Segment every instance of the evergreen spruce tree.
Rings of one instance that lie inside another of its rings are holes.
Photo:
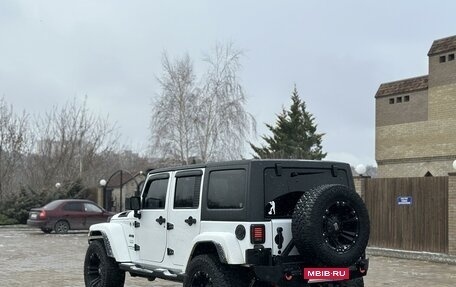
[[[312,114],[306,111],[306,107],[305,102],[300,99],[295,85],[292,95],[292,104],[289,110],[283,109],[281,114],[277,115],[277,120],[274,126],[266,124],[267,128],[272,132],[272,136],[261,136],[266,143],[259,148],[251,143],[249,144],[255,153],[253,157],[264,159],[278,158],[287,159],[303,159],[318,160],[323,159],[326,155],[322,150],[322,141],[323,133],[317,133],[317,126],[314,121],[315,120]]]

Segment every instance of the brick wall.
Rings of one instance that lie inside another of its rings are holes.
[[[417,91],[417,92],[388,96],[380,97],[376,99],[376,126],[382,126],[424,121],[428,119],[428,90]],[[405,96],[409,96],[409,101],[405,103]],[[401,103],[397,102],[397,97],[401,97]],[[394,104],[390,104],[390,100],[394,101]]]
[[[429,172],[434,176],[446,176],[448,172],[452,170],[453,157],[443,157],[441,158],[419,158],[406,160],[386,162],[386,163],[379,162],[378,165],[377,175],[379,178],[400,177],[420,177],[425,176],[426,173]]]
[[[389,104],[389,99],[397,96],[385,97],[376,99],[376,136],[375,143],[379,177],[405,177],[422,176],[428,171],[435,175],[443,176],[452,171],[451,164],[456,158],[456,60],[448,61],[448,54],[454,54],[454,51],[429,57],[429,87],[427,91],[421,91],[410,93],[410,102],[404,102],[397,104]],[[439,61],[440,56],[447,56],[445,63]]]
[[[428,106],[429,111],[428,114],[429,120],[445,120],[450,119],[455,120],[456,118],[455,107],[456,109],[456,83],[441,86],[429,87]]]
[[[439,56],[448,56],[449,54],[453,54],[456,52],[452,52],[444,53],[436,55],[429,57],[429,88],[455,83],[456,81],[456,60],[451,61],[447,61],[443,63],[440,63]]]
[[[456,158],[456,61],[450,62],[448,66],[444,67],[438,65],[429,70],[434,75],[430,81],[427,95],[428,103],[426,107],[428,109],[427,120],[403,123],[406,116],[394,115],[401,113],[395,109],[406,103],[390,105],[380,102],[387,99],[378,98],[376,106],[377,111],[376,136],[376,158],[379,168],[379,177],[404,177],[423,176],[428,170],[434,175],[445,175],[452,170],[451,164]],[[436,80],[435,74],[442,77],[445,72],[451,72],[452,77],[446,76],[444,81]],[[396,118],[393,120],[386,120],[386,116]],[[385,125],[390,122],[398,122],[396,124]],[[404,113],[407,114],[407,108],[404,108]],[[389,108],[391,113],[384,111]],[[450,70],[454,65],[455,71]],[[419,108],[416,113],[421,114]],[[381,117],[379,113],[385,114]],[[451,79],[452,83],[448,83]]]
[[[371,177],[369,176],[355,176],[353,177],[354,181],[355,190],[364,200],[365,186],[365,181]]]
[[[456,173],[449,173],[448,192],[448,240],[449,246],[448,250],[450,255],[456,255]]]
[[[376,157],[377,161],[392,159],[415,158],[456,155],[456,133],[454,132],[456,125],[456,119],[446,119],[432,120],[420,122],[378,127],[376,129]],[[453,112],[456,112],[456,104]]]

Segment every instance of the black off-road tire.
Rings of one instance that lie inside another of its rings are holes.
[[[84,279],[86,287],[123,287],[125,280],[125,271],[119,269],[117,262],[111,257],[107,256],[105,248],[101,241],[96,240],[91,242],[87,250],[84,263]]]
[[[244,272],[241,268],[237,268],[233,266],[229,266],[221,263],[216,255],[210,254],[205,255],[199,255],[192,259],[187,269],[186,276],[184,280],[183,287],[247,287],[249,283],[245,279]]]
[[[292,232],[294,241],[296,246],[306,263],[315,265],[336,266],[349,266],[353,264],[363,255],[368,242],[370,229],[368,212],[363,201],[356,192],[343,185],[322,185],[304,193],[297,203],[294,210],[292,220]]]
[[[69,223],[65,220],[60,220],[56,222],[54,226],[55,233],[60,234],[64,234],[69,232],[70,227]]]

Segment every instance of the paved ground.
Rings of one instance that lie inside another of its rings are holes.
[[[23,228],[0,227],[0,287],[28,286],[45,287],[84,287],[82,271],[84,255],[87,247],[86,232],[73,233],[65,235],[45,234],[35,229]],[[365,285],[369,287],[392,286],[410,287],[425,286],[434,286],[445,287],[456,286],[456,265],[451,265],[410,260],[390,258],[376,256],[370,258],[371,262],[370,272],[365,281]],[[171,282],[159,280],[151,282],[141,278],[131,278],[128,274],[125,286],[132,287],[148,286],[153,287],[181,287],[182,285]]]

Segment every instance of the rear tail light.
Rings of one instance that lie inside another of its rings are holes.
[[[262,225],[251,225],[250,229],[251,237],[251,243],[254,244],[261,244],[265,243],[265,226],[261,224]]]
[[[39,214],[39,218],[41,219],[45,219],[46,217],[46,213],[43,209]]]

